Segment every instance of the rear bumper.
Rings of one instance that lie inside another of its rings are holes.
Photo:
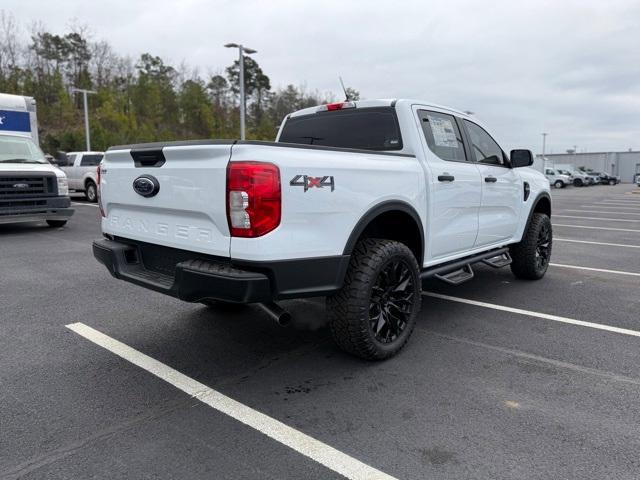
[[[349,256],[339,256],[269,262],[247,262],[216,257],[124,239],[100,239],[93,242],[93,254],[102,263],[114,277],[190,302],[209,300],[219,300],[237,303],[267,302],[283,299],[329,295],[341,287],[349,261]],[[160,256],[164,264],[157,262]]]
[[[74,210],[70,208],[70,197],[35,197],[33,198],[28,198],[4,199],[0,201],[0,224],[7,223],[29,222],[45,220],[67,220],[74,214]]]

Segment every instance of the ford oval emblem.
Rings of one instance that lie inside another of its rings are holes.
[[[143,175],[136,178],[133,183],[133,188],[135,192],[144,197],[150,197],[154,196],[159,192],[160,186],[158,180],[154,177],[150,175]]]

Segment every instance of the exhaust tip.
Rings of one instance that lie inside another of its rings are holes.
[[[292,317],[290,313],[272,301],[268,303],[259,303],[258,306],[266,313],[279,325],[284,327],[291,323]]]
[[[278,325],[285,327],[291,324],[292,318],[291,314],[286,311],[281,314],[277,320]]]

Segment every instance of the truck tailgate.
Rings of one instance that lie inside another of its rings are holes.
[[[100,204],[105,216],[102,220],[102,232],[119,237],[225,257],[229,256],[230,239],[226,215],[226,171],[233,141],[210,141],[194,144],[167,143],[120,147],[113,147],[106,153],[101,165]],[[134,182],[143,175],[157,185],[157,192],[145,197],[145,184],[149,188],[149,182],[137,182],[138,188],[134,188]]]

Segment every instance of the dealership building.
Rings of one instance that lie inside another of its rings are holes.
[[[603,172],[620,177],[622,182],[629,183],[634,182],[636,175],[640,175],[640,151],[630,151],[620,152],[599,152],[581,153],[547,154],[544,157],[544,166],[548,168],[566,168],[570,166],[577,170],[581,167],[599,172]]]

